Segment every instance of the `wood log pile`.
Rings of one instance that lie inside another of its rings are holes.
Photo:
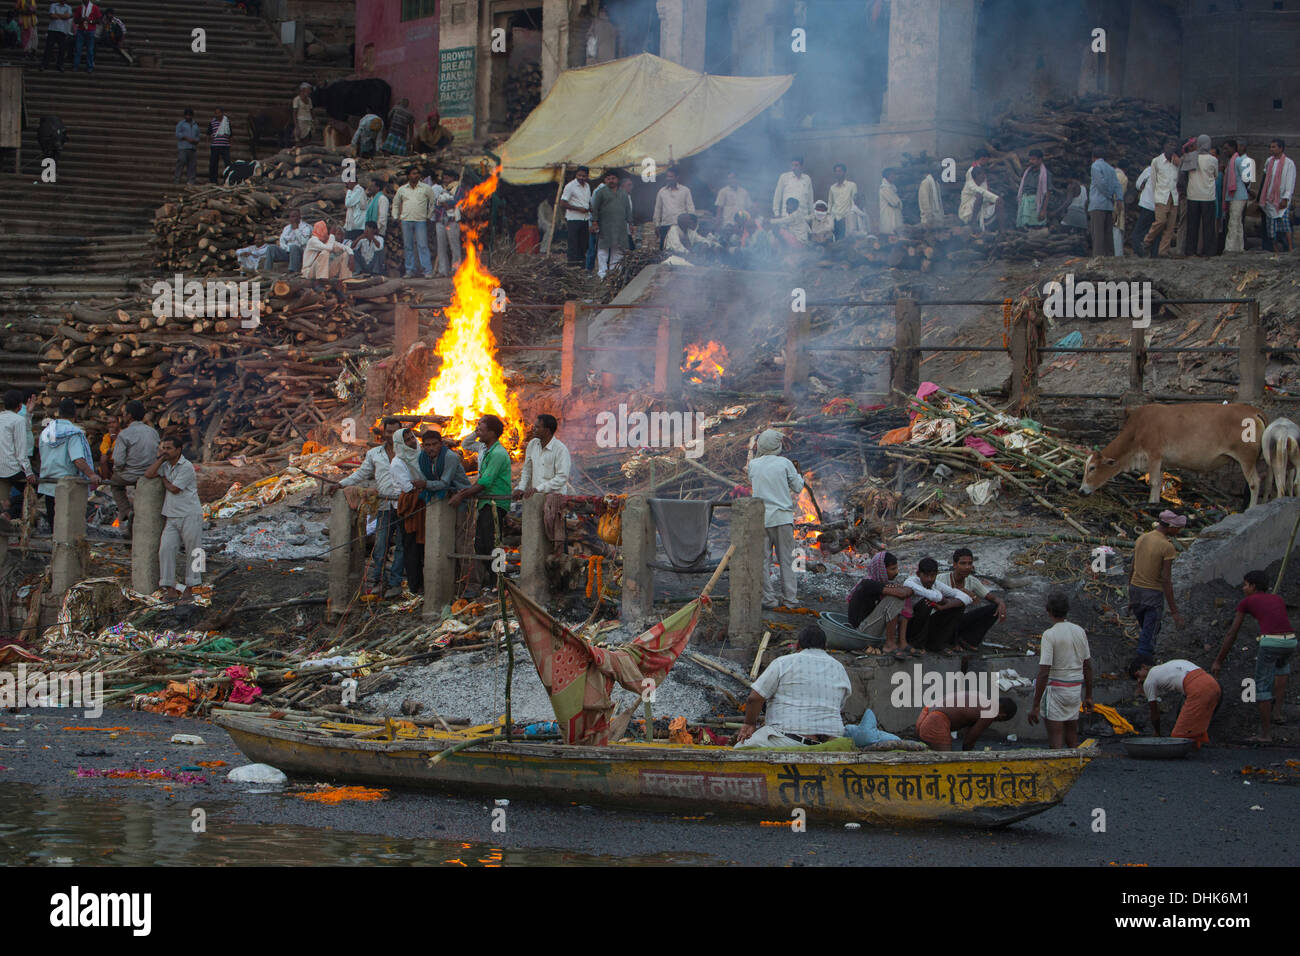
[[[254,456],[301,444],[314,433],[324,438],[359,397],[362,373],[358,368],[369,343],[391,341],[391,307],[387,303],[342,301],[331,292],[314,290],[302,279],[271,282],[258,327],[245,329],[239,316],[211,318],[166,317],[155,314],[153,299],[143,295],[108,309],[72,306],[45,345],[40,359],[50,396],[77,398],[86,421],[104,423],[130,399],[145,401],[151,422],[161,429],[182,431],[198,460],[211,461],[238,455]]]
[[[511,70],[504,84],[504,95],[506,106],[506,121],[508,129],[516,129],[540,103],[542,76],[540,62],[531,61]]]

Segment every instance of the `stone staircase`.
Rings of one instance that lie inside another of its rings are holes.
[[[247,114],[274,105],[288,105],[301,81],[321,82],[341,74],[293,64],[265,21],[244,15],[220,0],[116,0],[114,5],[126,24],[133,54],[152,53],[160,58],[158,67],[129,66],[101,42],[94,73],[41,71],[35,61],[25,63],[27,118],[20,173],[14,174],[11,160],[0,173],[0,230],[3,273],[45,274],[49,272],[141,272],[150,259],[144,239],[157,206],[180,188],[172,184],[176,150],[173,130],[185,107],[191,107],[202,131],[217,105],[232,118],[232,159],[248,158]],[[58,114],[70,132],[53,183],[39,182],[40,153],[35,134],[41,115]],[[191,52],[191,30],[206,30],[206,53]],[[206,182],[208,151],[205,139],[198,148],[199,177]],[[46,15],[42,12],[40,26],[43,46]]]

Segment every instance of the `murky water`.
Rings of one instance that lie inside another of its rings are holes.
[[[0,865],[74,866],[95,865],[219,866],[224,865],[345,866],[374,865],[505,866],[571,866],[707,864],[721,862],[703,854],[669,853],[635,857],[611,857],[551,849],[506,849],[485,844],[434,840],[416,840],[295,825],[237,823],[223,819],[225,804],[209,804],[206,833],[193,833],[191,821],[184,812],[160,812],[156,807],[126,799],[57,796],[27,784],[0,785]]]

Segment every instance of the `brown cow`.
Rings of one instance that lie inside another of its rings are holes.
[[[1088,455],[1080,491],[1089,495],[1120,472],[1146,470],[1150,477],[1149,503],[1154,504],[1161,499],[1163,467],[1179,467],[1200,471],[1210,471],[1233,460],[1237,462],[1250,488],[1250,508],[1258,502],[1260,483],[1255,464],[1260,456],[1266,420],[1259,410],[1247,404],[1205,404],[1145,405],[1130,411],[1120,435],[1099,452]]]

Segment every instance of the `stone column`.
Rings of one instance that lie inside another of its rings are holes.
[[[545,502],[549,495],[538,493],[524,500],[522,504],[522,538],[520,548],[521,570],[520,585],[525,594],[544,606],[550,601],[551,596],[546,569],[546,559],[552,548],[544,523]]]
[[[890,123],[911,122],[933,123],[940,120],[960,121],[964,123],[980,122],[973,97],[973,67],[976,19],[975,0],[909,0],[890,5],[889,80],[885,103],[885,120]]]
[[[424,592],[423,615],[425,620],[438,619],[443,607],[452,603],[455,597],[456,575],[456,560],[447,556],[456,552],[456,532],[458,511],[443,500],[433,500],[426,507],[426,536],[424,566]]]
[[[1267,359],[1265,351],[1267,340],[1260,318],[1259,302],[1255,300],[1248,305],[1247,322],[1239,337],[1239,382],[1237,400],[1243,403],[1255,403],[1263,400]]]
[[[588,314],[577,301],[566,301],[564,305],[562,334],[560,395],[563,399],[586,386],[590,358],[590,353],[585,350],[588,344]]]
[[[143,594],[151,594],[158,587],[160,574],[159,549],[165,521],[162,515],[165,492],[161,478],[141,478],[136,482],[134,502],[134,517],[131,523],[132,536],[131,543],[132,589]]]
[[[625,623],[638,624],[650,618],[654,597],[654,571],[647,565],[655,556],[655,531],[646,497],[634,496],[628,499],[622,512],[622,540],[623,562],[622,595],[622,618]]]
[[[655,0],[660,19],[660,56],[698,72],[703,72],[705,56],[705,39],[707,16],[707,0]]]
[[[670,310],[664,310],[659,325],[656,346],[654,380],[654,394],[671,398],[679,398],[682,393],[682,377],[681,366],[683,354],[682,335],[682,321],[679,315]]]
[[[58,599],[84,577],[85,567],[86,511],[88,496],[88,484],[82,478],[60,478],[56,485],[53,537],[53,555],[51,565],[51,597]]]
[[[417,310],[404,303],[397,303],[394,310],[394,356],[400,358],[419,337],[419,323]]]
[[[761,500],[753,498],[735,499],[731,509],[731,542],[736,546],[728,568],[729,584],[729,614],[728,635],[733,641],[755,642],[763,632],[762,605],[766,541],[764,524],[765,506]]]
[[[559,73],[568,68],[570,36],[569,5],[568,0],[543,0],[541,68],[542,72],[541,94],[543,98],[548,94],[558,78]]]
[[[352,541],[355,513],[348,503],[343,489],[339,488],[333,493],[329,523],[329,534],[330,550],[328,558],[328,613],[332,615],[342,614],[349,604],[353,595],[352,582],[352,553],[357,543]]]

